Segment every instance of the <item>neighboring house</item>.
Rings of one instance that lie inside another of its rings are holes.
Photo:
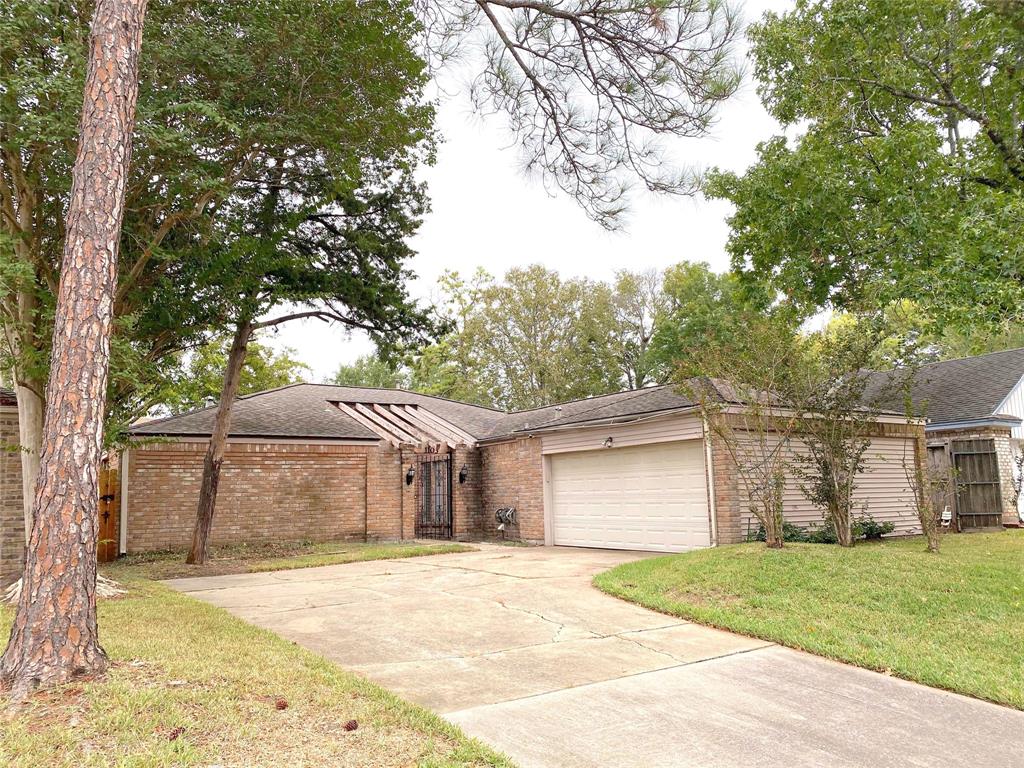
[[[698,405],[669,385],[624,392],[520,412],[510,413],[400,390],[300,384],[242,397],[236,403],[221,479],[212,536],[214,544],[276,540],[381,540],[419,538],[500,539],[560,545],[672,552],[742,541],[755,527],[726,448],[705,428]],[[211,408],[134,426],[132,447],[121,454],[119,552],[186,548],[191,538],[205,451],[216,412]],[[891,413],[879,418],[856,499],[878,521],[892,521],[899,533],[918,532],[907,463],[917,456],[923,434],[920,424]],[[796,477],[789,477],[785,491],[785,516],[797,524],[821,524],[822,512],[804,500]]]
[[[948,505],[958,530],[993,528],[1019,525],[1021,518],[1019,503],[1015,504],[1013,455],[1024,449],[1024,348],[923,365],[917,374],[912,389],[912,399],[919,412],[927,416],[926,433],[930,468],[938,476],[949,480],[937,490],[936,499],[940,509]],[[891,392],[883,396],[882,404],[896,409],[903,393]],[[876,386],[884,386],[887,374],[878,374]]]

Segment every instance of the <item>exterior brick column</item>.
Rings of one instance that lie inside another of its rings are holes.
[[[481,451],[477,449],[457,447],[452,456],[453,508],[453,537],[457,540],[468,540],[483,536],[482,503],[481,495],[482,483]],[[462,467],[466,467],[466,478],[464,483],[459,483],[459,477]]]

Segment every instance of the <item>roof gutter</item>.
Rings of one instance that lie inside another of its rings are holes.
[[[232,434],[227,437],[228,442],[263,441],[270,441],[286,443],[335,442],[350,443],[376,443],[382,440],[378,437],[363,437],[311,436],[280,435],[271,434]],[[178,440],[202,441],[211,439],[210,433],[152,433],[127,431],[129,438],[136,440]]]
[[[984,427],[988,426],[1012,428],[1019,427],[1024,421],[1020,418],[1007,415],[1000,415],[950,422],[930,423],[926,425],[926,432],[933,432],[978,427]]]

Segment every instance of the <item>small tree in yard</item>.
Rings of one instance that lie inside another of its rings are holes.
[[[232,415],[250,340],[255,332],[307,317],[367,331],[385,353],[403,341],[418,338],[432,326],[429,317],[409,302],[404,288],[408,274],[401,266],[412,253],[404,241],[417,227],[423,206],[421,188],[411,181],[410,172],[390,165],[367,173],[360,190],[324,201],[303,202],[298,177],[293,181],[289,198],[282,197],[276,184],[258,193],[263,197],[252,233],[230,238],[223,246],[233,254],[204,274],[202,280],[231,286],[236,300],[224,308],[234,324],[213,431],[206,455],[192,543],[186,562],[199,565],[207,561],[209,535],[214,517],[219,479]],[[266,316],[281,305],[299,305],[276,316]]]
[[[834,528],[838,544],[847,548],[854,543],[854,494],[858,478],[866,469],[865,457],[878,416],[878,409],[867,401],[868,387],[872,380],[871,372],[866,368],[878,345],[878,339],[867,323],[857,323],[841,329],[834,329],[803,339],[790,380],[790,398],[800,403],[808,416],[801,425],[800,441],[805,450],[797,453],[793,468],[801,480],[801,489],[807,499],[821,509],[827,522]]]
[[[781,548],[783,544],[783,495],[786,477],[791,463],[791,443],[800,426],[799,411],[780,394],[790,390],[789,378],[800,353],[793,322],[785,316],[752,316],[748,320],[751,333],[746,343],[722,345],[712,343],[693,350],[680,361],[680,370],[701,372],[699,377],[685,380],[682,387],[700,405],[707,427],[727,451],[750,513],[763,526],[767,548]]]
[[[1012,457],[1013,473],[1012,479],[1013,491],[1013,499],[1015,508],[1018,512],[1018,516],[1020,519],[1020,503],[1024,489],[1024,449],[1019,447],[1014,450]]]
[[[913,450],[908,454],[905,447],[903,458],[904,473],[912,490],[912,501],[922,532],[926,539],[926,548],[929,553],[938,554],[940,550],[941,536],[941,523],[934,499],[943,495],[954,481],[954,475],[949,468],[942,470],[931,467],[928,461],[926,445],[922,437],[914,442]],[[926,407],[924,403],[915,403],[913,397],[913,384],[917,374],[917,367],[910,367],[893,378],[893,384],[903,390],[904,412],[907,419],[924,423]]]

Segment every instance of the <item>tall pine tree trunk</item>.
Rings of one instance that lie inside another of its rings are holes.
[[[237,395],[248,343],[252,334],[253,326],[251,320],[243,320],[237,325],[228,357],[215,423],[204,461],[204,468],[191,549],[185,561],[189,564],[204,564],[208,557],[208,541],[214,515],[221,468],[230,427],[233,404]]]
[[[35,688],[55,685],[106,669],[107,658],[98,641],[96,610],[96,578],[98,481],[117,259],[138,87],[138,64],[146,0],[97,0],[93,20],[78,151],[73,174],[54,327],[53,348],[33,517],[22,587],[8,645],[0,664],[0,682],[10,686],[13,699],[23,699]]]

